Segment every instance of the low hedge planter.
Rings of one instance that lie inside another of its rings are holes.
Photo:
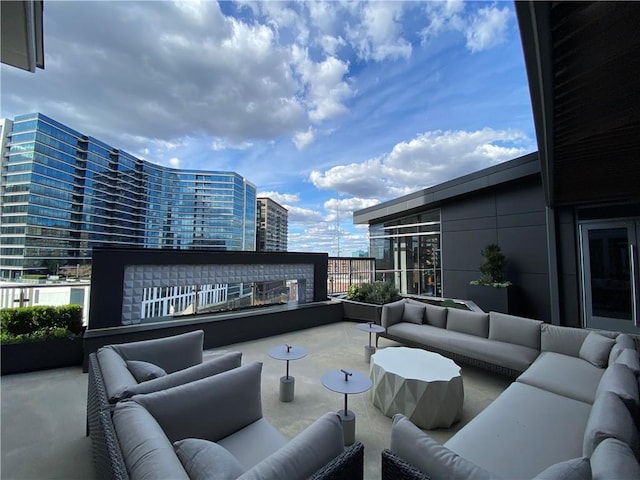
[[[81,366],[83,361],[83,339],[81,335],[74,338],[56,338],[37,341],[3,345],[0,349],[1,371],[2,375],[35,371],[72,366]]]

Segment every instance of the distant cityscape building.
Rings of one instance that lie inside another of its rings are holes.
[[[93,246],[105,246],[180,249],[240,250],[256,251],[256,186],[234,172],[185,170],[165,167],[142,160],[74,130],[39,113],[17,116],[14,120],[2,120],[0,140],[0,276],[5,279],[16,278],[26,273],[54,273],[65,265],[90,264]]]
[[[286,252],[288,244],[288,210],[268,197],[257,197],[257,251],[273,251]]]

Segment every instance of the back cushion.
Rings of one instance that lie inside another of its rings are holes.
[[[489,317],[489,334],[488,338],[493,340],[520,345],[538,350],[540,350],[541,341],[540,338],[542,321],[535,320],[496,312],[490,312]]]
[[[620,345],[623,349],[626,348],[636,349],[635,343],[632,337],[628,334],[624,333],[620,333],[620,334],[616,336],[616,343]]]
[[[594,450],[603,439],[607,438],[616,438],[628,444],[636,456],[640,453],[640,436],[629,411],[620,398],[613,393],[605,391],[597,395],[590,412],[585,431],[583,441],[583,455],[590,457]]]
[[[481,337],[487,338],[489,329],[489,314],[480,312],[476,312],[452,308],[448,310],[446,329]]]
[[[132,400],[142,405],[151,413],[161,426],[171,442],[187,438],[200,438],[215,442],[262,418],[261,391],[261,378],[262,362],[253,362],[243,366],[206,378],[157,392],[132,396]]]
[[[404,306],[407,300],[403,299],[395,302],[391,302],[383,305],[381,315],[381,327],[387,328],[401,321],[404,310]]]
[[[126,389],[138,384],[138,382],[127,367],[126,361],[112,348],[108,346],[98,349],[96,354],[97,358],[103,378],[108,398],[110,403],[114,403],[123,398],[124,392]]]
[[[433,326],[440,328],[446,328],[448,308],[446,307],[441,307],[436,305],[426,304],[426,323]]]
[[[632,370],[623,364],[619,363],[614,363],[606,369],[598,385],[596,392],[596,397],[602,392],[608,391],[616,394],[624,403],[627,407],[629,411],[636,420],[640,417],[640,399],[638,387],[638,382]]]
[[[541,350],[553,352],[572,356],[579,357],[579,352],[582,345],[589,332],[583,329],[558,326],[544,323],[541,327]]]
[[[404,310],[402,318],[402,322],[403,321],[409,322],[417,324],[422,324],[425,318],[425,304],[406,303],[404,306]]]
[[[116,405],[113,416],[113,421],[117,436],[130,478],[141,478],[158,479],[162,478],[183,479],[190,479],[178,458],[175,454],[173,446],[156,420],[143,406],[131,401],[123,401]]]
[[[630,479],[636,479],[640,478],[640,464],[629,446],[620,440],[610,438],[601,441],[594,451],[590,459],[593,480]]]
[[[203,362],[203,353],[204,331],[198,330],[168,337],[122,344],[111,346],[124,360],[137,360],[149,362],[159,366],[169,373],[184,369]]]
[[[579,351],[579,357],[589,362],[595,366],[602,368],[606,367],[610,354],[612,348],[616,341],[593,331],[590,331],[583,343]]]

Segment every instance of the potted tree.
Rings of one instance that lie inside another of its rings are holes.
[[[506,259],[499,245],[493,243],[488,245],[481,251],[482,259],[479,269],[481,274],[479,279],[471,281],[468,297],[485,311],[493,311],[505,313],[509,313],[509,293],[508,288],[513,284],[505,279]]]
[[[382,309],[382,305],[388,303],[401,299],[401,297],[396,287],[391,283],[380,281],[376,281],[372,283],[354,284],[350,285],[346,298],[342,300],[344,312],[344,318],[354,320],[380,323]]]
[[[60,307],[44,306],[37,306],[13,308],[7,308],[0,310],[1,374],[18,373],[77,365],[81,365],[83,360],[83,342],[82,307],[78,305],[65,305]]]

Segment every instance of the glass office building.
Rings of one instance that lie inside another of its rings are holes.
[[[0,267],[2,279],[16,278],[25,273],[55,273],[60,267],[90,263],[92,247],[98,246],[255,251],[256,237],[256,187],[238,174],[231,172],[184,170],[164,167],[139,159],[74,130],[41,114],[37,113],[2,121],[2,150],[0,180],[1,217],[0,236]]]

